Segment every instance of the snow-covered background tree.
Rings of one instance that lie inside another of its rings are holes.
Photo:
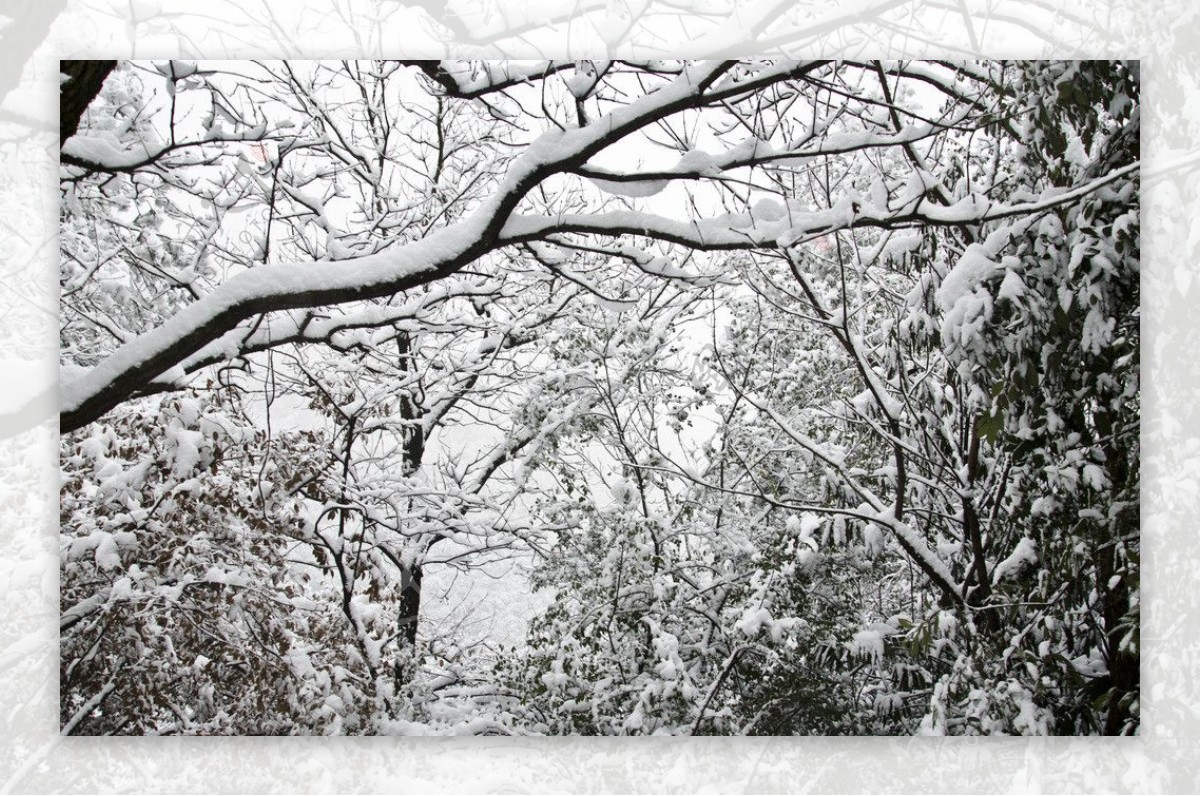
[[[62,725],[74,733],[1133,733],[1138,727],[1139,69],[1136,62],[613,61],[192,63],[173,60],[65,70],[62,163]]]

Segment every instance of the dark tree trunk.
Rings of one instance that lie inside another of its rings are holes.
[[[421,583],[423,576],[422,566],[414,564],[404,575],[402,583],[402,593],[400,602],[399,621],[401,638],[410,650],[415,648],[421,600]]]
[[[60,96],[60,147],[76,133],[81,119],[85,111],[99,93],[105,80],[117,65],[117,61],[98,60],[94,61],[60,61],[60,71],[71,78],[61,85]]]
[[[399,608],[398,630],[401,647],[411,657],[396,671],[398,684],[402,685],[411,680],[415,670],[415,655],[421,603],[421,588],[423,576],[423,563],[418,556],[402,573],[402,590]],[[424,431],[420,424],[422,409],[419,401],[414,396],[414,385],[408,384],[400,396],[399,405],[401,419],[405,421],[402,463],[402,474],[409,477],[420,468],[424,456],[425,442]],[[410,374],[415,372],[411,340],[409,334],[401,332],[397,338],[399,371]]]

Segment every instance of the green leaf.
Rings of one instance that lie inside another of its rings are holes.
[[[982,413],[976,423],[976,432],[984,439],[990,443],[994,443],[999,433],[1003,428],[1003,414],[1001,410],[997,409],[994,413]]]

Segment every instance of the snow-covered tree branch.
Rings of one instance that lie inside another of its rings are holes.
[[[473,725],[506,732],[669,733],[1120,733],[1138,728],[1138,69],[1134,62],[616,61],[119,63],[62,146],[63,718],[71,732],[399,732]],[[465,638],[466,598],[455,630],[435,628],[430,578],[532,582],[556,595],[513,651]],[[119,645],[135,635],[151,654],[131,659]]]

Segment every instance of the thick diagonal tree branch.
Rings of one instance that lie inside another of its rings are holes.
[[[83,115],[87,108],[99,94],[105,80],[116,67],[117,61],[97,60],[93,61],[64,61],[60,63],[60,71],[69,78],[63,85],[60,92],[60,146],[65,144],[76,132]]]
[[[436,281],[474,262],[499,244],[501,231],[520,200],[546,177],[578,166],[607,146],[635,131],[705,100],[702,91],[729,68],[728,62],[695,66],[667,85],[607,114],[589,127],[543,134],[515,161],[495,194],[464,221],[437,231],[416,242],[364,258],[344,262],[261,266],[233,277],[200,300],[182,310],[153,332],[125,345],[78,380],[62,387],[61,430],[73,430],[93,421],[133,393],[142,384],[161,375],[245,319],[263,313],[383,297]]]
[[[674,79],[582,127],[546,132],[534,140],[511,164],[493,194],[464,219],[413,242],[361,258],[331,262],[263,265],[237,274],[148,333],[124,345],[83,376],[62,386],[61,427],[65,432],[84,426],[155,381],[163,383],[186,374],[172,369],[247,320],[263,314],[386,297],[443,279],[503,246],[569,233],[604,236],[644,236],[704,250],[743,250],[794,246],[810,237],[853,227],[888,228],[974,224],[1045,211],[1078,200],[1138,167],[1135,163],[1071,190],[1030,202],[999,204],[972,195],[949,207],[919,201],[895,208],[872,205],[851,193],[827,209],[800,211],[789,205],[783,218],[764,219],[736,214],[694,221],[679,221],[631,210],[595,214],[515,215],[516,209],[528,194],[552,175],[579,172],[597,154],[630,135],[685,111],[734,101],[764,87],[806,75],[822,67],[823,62],[772,64],[749,75],[734,74],[735,61],[691,66]],[[756,144],[747,152],[718,157],[721,169],[764,164],[782,157],[848,151],[858,148],[907,144],[931,133],[925,124],[882,135],[867,133],[832,138],[810,149],[780,150]]]

